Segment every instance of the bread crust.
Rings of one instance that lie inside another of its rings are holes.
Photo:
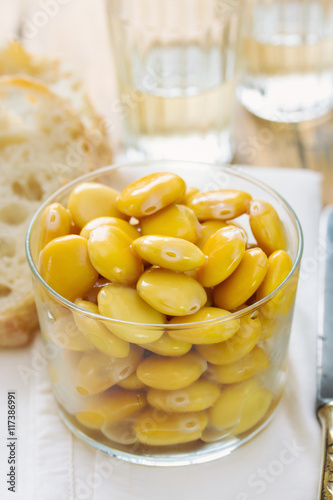
[[[109,143],[107,130],[104,121],[95,110],[91,101],[84,91],[82,83],[69,66],[58,59],[31,54],[17,41],[13,41],[0,51],[0,77],[5,76],[19,77],[22,76],[26,79],[30,79],[34,82],[39,82],[43,84],[54,93],[71,104],[76,113],[80,115],[89,135],[95,143],[94,145],[97,152],[98,160],[98,165],[101,167],[111,164],[113,156]]]
[[[17,307],[8,309],[4,314],[0,315],[0,347],[10,348],[27,345],[32,339],[39,325],[35,303],[33,295],[29,295],[24,301],[17,305]]]

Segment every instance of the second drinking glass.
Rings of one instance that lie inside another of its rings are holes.
[[[331,111],[333,102],[333,65],[332,61],[333,37],[333,0],[254,0],[245,3],[247,23],[243,39],[243,76],[237,92],[240,100],[247,109],[259,117],[276,122],[299,122],[319,117]]]
[[[108,0],[107,6],[111,37],[118,78],[120,100],[116,107],[124,124],[124,140],[127,153],[136,152],[151,158],[189,159],[226,162],[231,160],[234,152],[233,121],[234,93],[237,75],[240,26],[240,15],[238,3],[219,0]]]

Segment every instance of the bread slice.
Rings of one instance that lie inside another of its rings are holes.
[[[82,83],[72,70],[69,65],[60,60],[41,56],[33,55],[27,52],[19,42],[14,41],[0,51],[0,76],[21,76],[35,80],[48,86],[48,88],[61,97],[69,101],[71,105],[80,115],[82,121],[87,130],[91,142],[93,142],[97,152],[100,166],[110,165],[112,161],[112,155],[107,136],[107,132],[103,120],[95,111],[91,102],[84,91]]]
[[[100,165],[98,150],[89,139],[89,134],[80,117],[73,109],[67,100],[62,98],[43,84],[19,77],[7,78],[0,78],[0,346],[18,346],[28,342],[37,325],[37,318],[33,296],[31,275],[26,260],[24,243],[28,225],[34,212],[47,197],[66,182],[94,169]]]

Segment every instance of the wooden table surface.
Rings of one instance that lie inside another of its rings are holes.
[[[2,44],[18,36],[27,49],[35,52],[59,56],[69,61],[84,80],[87,92],[99,111],[107,120],[111,129],[114,147],[119,143],[119,126],[120,116],[112,112],[112,100],[116,99],[115,73],[109,46],[106,21],[104,13],[104,0],[0,0],[0,40]],[[300,124],[282,124],[270,122],[254,117],[238,104],[236,118],[236,151],[234,163],[263,166],[278,166],[284,168],[301,168],[315,170],[324,174],[323,193],[325,203],[333,203],[333,112],[317,120]]]

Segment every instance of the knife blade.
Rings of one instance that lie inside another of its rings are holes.
[[[325,208],[322,214],[320,224],[320,241],[323,245],[325,250],[324,258],[319,260],[318,318],[317,366],[317,414],[322,427],[323,453],[322,472],[318,498],[321,500],[333,500],[333,205]]]

